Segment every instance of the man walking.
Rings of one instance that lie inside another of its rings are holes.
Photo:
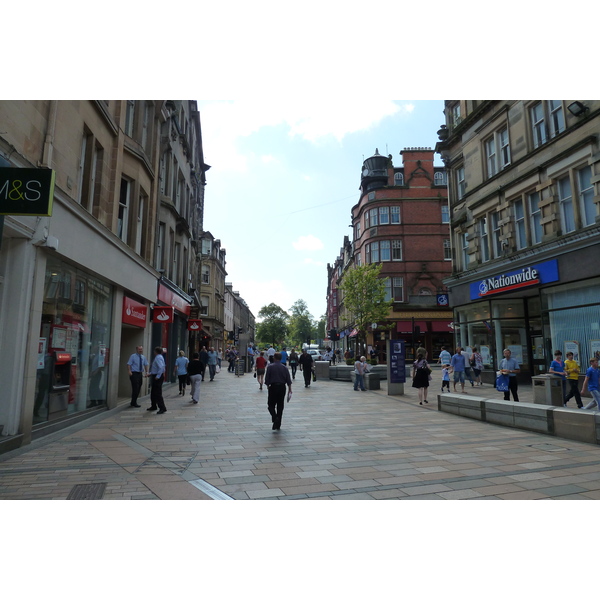
[[[158,414],[163,414],[167,412],[162,393],[162,387],[165,377],[165,361],[163,355],[162,348],[158,346],[154,349],[155,357],[150,369],[151,385],[151,393],[150,397],[151,403],[151,407],[146,410],[151,411],[156,411],[158,407]]]
[[[217,353],[214,349],[214,347],[210,347],[207,356],[207,360],[209,371],[210,381],[213,381],[215,376],[217,363]]]
[[[500,364],[500,369],[502,373],[509,376],[509,390],[504,392],[504,400],[509,402],[511,392],[513,397],[514,402],[519,402],[517,390],[518,390],[518,384],[516,375],[520,372],[520,367],[517,360],[511,356],[511,351],[508,349],[504,349],[503,353],[504,357]]]
[[[137,402],[138,397],[141,390],[144,373],[147,377],[149,364],[147,359],[143,354],[143,346],[137,346],[135,353],[131,355],[127,363],[128,372],[130,379],[132,389],[132,393],[130,406],[133,407],[141,407]]]
[[[279,430],[281,426],[282,414],[284,409],[286,386],[288,387],[288,403],[292,393],[292,382],[288,368],[281,364],[281,353],[277,352],[273,357],[274,361],[267,369],[265,377],[265,383],[268,389],[268,399],[267,406],[272,418],[272,430]]]
[[[465,356],[461,352],[461,348],[459,345],[456,349],[456,353],[452,357],[450,363],[453,373],[453,391],[456,392],[456,385],[460,380],[461,386],[461,392],[464,393],[465,381]]]
[[[596,410],[600,410],[600,372],[598,368],[598,359],[593,357],[590,361],[590,366],[587,370],[585,379],[582,387],[581,394],[585,394],[587,389],[590,393],[593,399],[583,408],[589,410],[596,406]]]
[[[310,387],[312,372],[313,359],[311,355],[307,353],[306,349],[303,349],[301,354],[299,360],[300,369],[303,373],[305,384],[305,388]]]

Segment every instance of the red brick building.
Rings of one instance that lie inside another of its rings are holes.
[[[395,302],[385,325],[394,325],[391,329],[383,329],[380,323],[375,330],[368,333],[367,344],[376,347],[380,358],[385,358],[385,338],[404,339],[407,343],[407,358],[411,358],[413,346],[422,345],[427,349],[430,360],[437,360],[442,346],[452,347],[453,333],[450,327],[452,318],[447,291],[442,281],[451,274],[452,261],[449,226],[449,210],[445,167],[434,167],[434,151],[429,148],[408,148],[401,151],[402,167],[394,167],[391,156],[385,157],[377,152],[363,163],[359,201],[352,209],[353,242],[349,256],[345,245],[333,268],[329,268],[328,292],[338,287],[340,278],[349,266],[373,263],[382,263],[381,276],[386,279],[387,297]],[[343,300],[341,305],[335,309],[344,347],[352,344],[351,331],[353,323],[344,323]]]

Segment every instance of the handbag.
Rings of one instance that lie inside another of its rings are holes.
[[[496,387],[497,391],[504,392],[510,391],[509,390],[509,376],[504,374],[497,376],[496,383]]]
[[[257,373],[255,372],[254,371],[253,377],[256,378],[257,377]]]

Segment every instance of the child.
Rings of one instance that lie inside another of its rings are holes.
[[[450,365],[449,364],[445,364],[443,365],[442,374],[442,384],[441,391],[444,392],[444,388],[447,388],[448,392],[450,392],[449,384],[450,382],[450,368],[449,370]]]

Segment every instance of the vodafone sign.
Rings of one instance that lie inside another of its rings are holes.
[[[122,323],[133,325],[144,328],[146,327],[148,310],[147,306],[125,296],[124,296],[123,300],[122,319]]]

